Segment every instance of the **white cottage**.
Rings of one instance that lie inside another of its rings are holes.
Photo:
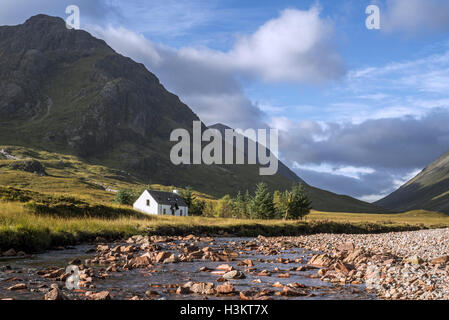
[[[169,215],[184,216],[188,216],[188,209],[187,205],[182,197],[177,194],[177,190],[175,190],[171,193],[172,192],[167,192],[151,190],[145,190],[142,194],[133,205],[134,209],[141,212],[148,214],[155,215]]]

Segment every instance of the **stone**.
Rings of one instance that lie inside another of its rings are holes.
[[[290,278],[290,274],[288,273],[281,273],[280,275],[279,273],[277,277],[280,278]]]
[[[447,256],[443,256],[431,259],[430,263],[435,265],[436,264],[447,264],[449,261],[449,256],[445,255]]]
[[[287,286],[284,286],[282,291],[281,294],[283,296],[300,296],[305,295],[305,294],[299,291],[294,289]]]
[[[232,271],[225,273],[223,276],[224,279],[244,279],[247,277],[240,271],[236,270],[232,270]]]
[[[423,263],[424,262],[421,258],[416,255],[409,257],[405,259],[405,262],[413,265],[418,265]]]
[[[215,294],[214,285],[213,283],[195,283],[190,286],[190,291],[197,294],[201,294],[210,295]]]
[[[10,249],[5,252],[3,252],[3,256],[9,257],[16,256],[17,254],[15,250],[11,248],[12,249]]]
[[[178,261],[177,257],[173,254],[171,255],[163,261],[164,264],[173,263],[177,263]]]
[[[53,288],[53,289],[49,291],[49,292],[45,294],[45,300],[67,300],[66,296],[58,289],[60,288]]]
[[[335,270],[336,271],[342,273],[346,275],[349,274],[351,268],[347,265],[342,262],[343,261],[338,260],[335,264],[334,268]]]
[[[27,288],[26,284],[22,283],[21,283],[14,285],[8,288],[8,290],[12,291],[21,290],[27,289]]]
[[[329,255],[325,254],[321,254],[319,255],[314,255],[311,259],[308,264],[313,266],[322,267],[328,267],[332,264],[333,260]]]
[[[103,252],[109,250],[109,247],[106,245],[98,245],[97,247],[97,251]]]
[[[235,289],[233,285],[229,283],[224,283],[224,284],[217,286],[216,291],[220,294],[230,294],[235,292]]]
[[[246,259],[242,261],[244,264],[250,267],[253,267],[254,265],[253,261],[249,259]]]
[[[358,258],[365,253],[364,252],[362,249],[356,249],[347,256],[343,261],[344,263],[353,264],[356,260]]]
[[[159,296],[159,293],[156,291],[152,290],[148,290],[145,292],[145,296],[148,298],[150,298],[154,296]]]
[[[170,257],[172,255],[168,252],[162,251],[161,252],[160,251],[156,257],[155,261],[156,263],[160,263],[164,261],[166,259]]]
[[[270,272],[267,270],[263,270],[256,275],[261,276],[271,276],[271,272]]]
[[[111,300],[111,297],[109,291],[100,291],[102,292],[94,293],[93,293],[90,295],[91,299],[96,300]]]
[[[180,287],[178,287],[177,291],[176,289],[176,293],[179,295],[180,294],[190,294],[191,292],[190,287],[186,287],[182,286]]]
[[[229,272],[235,269],[231,266],[227,264],[224,264],[220,265],[215,269],[224,271]]]
[[[144,254],[144,255],[137,257],[131,260],[131,265],[136,268],[142,267],[146,267],[150,265],[151,265],[151,261],[148,255],[149,254]]]
[[[354,244],[350,242],[347,242],[347,243],[339,245],[337,248],[338,251],[353,251],[355,248]]]

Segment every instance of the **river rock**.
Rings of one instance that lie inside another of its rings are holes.
[[[166,259],[170,257],[172,255],[168,252],[162,251],[161,252],[160,251],[156,257],[155,261],[156,263],[160,263],[164,261]]]
[[[227,280],[234,279],[245,279],[246,277],[241,271],[237,270],[232,270],[232,271],[225,273],[223,276],[224,279],[229,279]]]
[[[111,300],[111,297],[109,291],[103,291],[96,293],[92,293],[90,296],[91,299],[94,300]]]
[[[410,257],[409,257],[405,259],[405,262],[413,265],[418,265],[423,263],[424,262],[419,256],[415,255]]]
[[[172,263],[176,263],[179,262],[177,258],[174,254],[171,254],[169,257],[164,260],[163,261],[164,264]]]
[[[12,249],[10,249],[5,252],[3,252],[3,256],[9,257],[16,256],[17,254],[15,250],[11,248]]]
[[[194,293],[199,294],[211,295],[215,294],[214,285],[213,283],[195,283],[190,286],[190,291]]]
[[[60,288],[53,288],[53,289],[49,291],[49,292],[45,294],[45,300],[65,300],[67,299],[63,293],[58,289]]]
[[[27,288],[26,284],[22,283],[21,283],[14,285],[8,288],[8,290],[12,291],[21,290],[27,289]]]
[[[325,254],[321,254],[319,255],[314,255],[310,260],[308,264],[313,266],[322,267],[328,267],[332,264],[333,260],[329,255]]]
[[[235,289],[233,285],[229,283],[224,283],[224,284],[217,286],[216,291],[220,294],[230,294],[235,292]]]
[[[449,256],[445,255],[447,256],[436,257],[438,258],[434,258],[429,262],[432,264],[447,264],[449,261]]]

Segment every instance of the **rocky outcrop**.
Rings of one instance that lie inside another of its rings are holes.
[[[10,164],[9,168],[13,170],[18,170],[36,174],[37,175],[43,176],[47,175],[45,169],[45,168],[39,161],[35,160],[23,160],[19,161],[16,161]]]

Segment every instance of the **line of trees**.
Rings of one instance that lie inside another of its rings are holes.
[[[266,183],[259,183],[253,196],[247,191],[243,195],[240,191],[234,199],[228,195],[219,200],[215,203],[203,203],[202,215],[207,216],[230,218],[259,219],[280,219],[291,220],[302,219],[308,214],[312,208],[312,204],[307,195],[302,184],[294,185],[291,190],[287,190],[283,192],[277,191],[271,194]]]

